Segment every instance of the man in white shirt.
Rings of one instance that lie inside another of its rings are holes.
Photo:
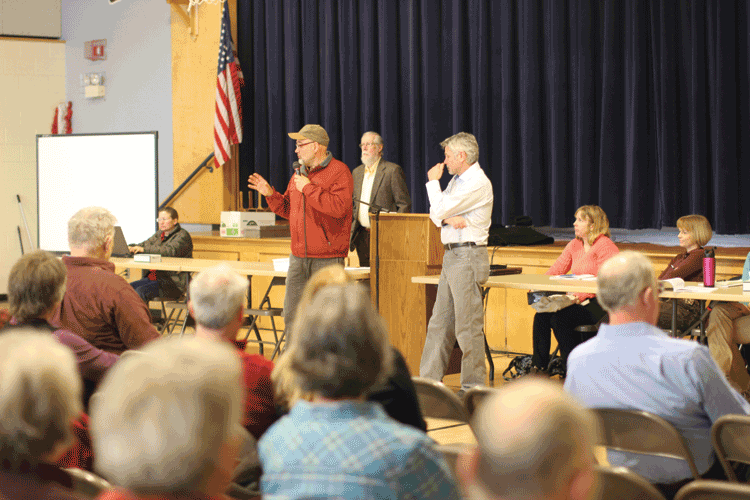
[[[376,132],[369,131],[362,135],[360,147],[362,164],[353,170],[354,187],[353,192],[353,217],[350,240],[350,250],[357,250],[360,266],[369,267],[370,231],[370,213],[383,209],[389,212],[410,213],[412,205],[403,170],[399,165],[382,159],[383,143],[382,137]]]
[[[492,185],[478,163],[478,144],[473,134],[461,132],[441,142],[445,152],[445,162],[434,165],[428,172],[428,182],[426,186],[430,203],[430,218],[441,230],[441,238],[445,251],[436,300],[428,327],[420,365],[420,376],[436,380],[443,379],[456,339],[463,353],[461,368],[461,391],[485,383],[486,371],[484,355],[483,314],[481,286],[489,277],[489,256],[486,248],[493,204]],[[441,191],[439,180],[446,166],[453,177],[445,191]]]

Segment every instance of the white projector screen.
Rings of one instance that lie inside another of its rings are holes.
[[[111,211],[118,220],[128,243],[142,242],[156,231],[158,180],[157,146],[158,132],[137,133],[49,135],[37,135],[37,156],[38,248],[58,253],[69,251],[67,235],[67,222],[74,213],[87,206],[101,206]]]

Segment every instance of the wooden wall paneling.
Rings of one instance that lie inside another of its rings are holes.
[[[197,9],[197,34],[194,38],[188,31],[184,18],[177,11],[182,6],[173,5],[171,18],[174,168],[174,188],[183,182],[213,150],[213,133],[218,53],[221,24],[221,4],[203,3]],[[174,201],[173,205],[180,213],[181,221],[191,223],[215,224],[220,221],[220,211],[236,209],[238,192],[236,153],[233,159],[212,173],[204,168]],[[236,44],[236,0],[226,0],[230,9],[233,35]]]

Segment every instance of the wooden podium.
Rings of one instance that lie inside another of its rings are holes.
[[[429,218],[428,214],[372,214],[370,240],[371,288],[375,305],[385,320],[389,329],[391,342],[404,356],[412,375],[418,375],[421,356],[425,340],[427,325],[435,300],[437,287],[411,283],[411,276],[440,274],[444,250],[440,238],[440,231]]]

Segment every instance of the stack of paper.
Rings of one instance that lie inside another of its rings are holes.
[[[274,259],[272,260],[274,269],[276,271],[288,271],[289,265],[289,258],[282,258],[278,259]]]

